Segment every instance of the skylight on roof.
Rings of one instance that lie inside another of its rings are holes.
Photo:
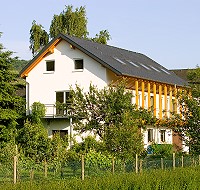
[[[141,65],[148,70],[152,70],[150,68],[145,65],[141,63],[139,64]]]
[[[150,66],[151,68],[158,72],[159,72],[161,71],[156,68],[152,66]]]
[[[114,57],[113,58],[124,65],[126,65],[126,63],[119,59],[120,58]]]
[[[139,67],[137,64],[129,60],[127,60],[129,63],[136,67]]]
[[[170,73],[166,70],[162,68],[160,68],[164,73],[165,71],[165,73],[170,75]]]

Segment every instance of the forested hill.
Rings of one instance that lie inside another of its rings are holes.
[[[25,65],[30,61],[28,60],[18,60],[14,62],[13,65],[14,69],[18,71],[19,73]]]

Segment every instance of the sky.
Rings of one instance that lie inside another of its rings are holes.
[[[0,13],[0,30],[3,34],[0,41],[6,49],[13,51],[20,59],[28,60],[32,59],[32,55],[29,49],[29,33],[33,20],[42,25],[48,33],[50,24],[54,14],[59,14],[64,10],[66,5],[73,5],[74,8],[82,6],[85,6],[87,14],[89,37],[93,37],[101,30],[108,30],[111,36],[111,40],[107,44],[117,47],[144,54],[168,69],[183,69],[194,68],[200,65],[200,0],[122,0],[124,1],[116,0],[33,0],[6,0],[1,2]]]

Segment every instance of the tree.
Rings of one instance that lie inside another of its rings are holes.
[[[164,126],[170,127],[176,132],[178,133],[181,138],[189,148],[190,149],[190,153],[195,154],[200,154],[200,87],[200,82],[199,84],[200,76],[200,69],[198,66],[196,69],[192,70],[188,73],[188,78],[190,81],[191,93],[188,94],[187,90],[186,89],[178,94],[178,102],[181,108],[180,113],[176,114],[172,117],[164,122],[163,123]]]
[[[75,128],[82,133],[87,131],[91,131],[98,135],[105,144],[106,149],[115,156],[119,156],[123,159],[128,156],[132,156],[136,153],[141,153],[143,150],[143,143],[141,131],[141,127],[145,127],[144,125],[151,122],[152,117],[150,113],[145,110],[141,109],[137,109],[131,102],[132,94],[125,89],[125,84],[121,84],[115,87],[112,86],[99,90],[94,86],[90,85],[89,91],[85,93],[83,91],[78,85],[74,91],[72,88],[70,92],[71,96],[71,104],[69,108],[71,110],[71,114],[76,120]]]
[[[109,39],[110,41],[110,35],[108,31],[107,30],[103,30],[98,33],[94,38],[90,38],[88,37],[89,33],[87,29],[87,22],[86,11],[85,7],[81,6],[80,8],[76,8],[73,12],[73,6],[66,6],[64,10],[58,15],[54,15],[50,25],[49,34],[50,38],[54,38],[55,37],[60,33],[66,34],[71,36],[75,36],[81,38],[88,39],[99,43],[106,44]],[[48,33],[44,30],[42,25],[36,23],[36,21],[33,21],[32,26],[30,32],[30,48],[32,52],[33,56],[34,56],[49,42]]]
[[[93,38],[91,40],[95,42],[103,44],[107,44],[107,40],[108,42],[111,38],[111,37],[108,31],[107,30],[103,30],[98,33],[100,34],[95,34],[97,35]]]
[[[44,30],[42,25],[36,23],[35,19],[32,23],[32,26],[30,30],[30,45],[29,47],[32,52],[33,56],[34,56],[49,42],[49,38],[48,33]]]
[[[41,161],[45,159],[45,158],[49,158],[51,154],[51,143],[49,137],[48,139],[48,134],[42,123],[41,118],[44,117],[45,113],[45,106],[42,104],[38,102],[34,102],[32,106],[32,113],[26,121],[23,127],[19,130],[18,141],[19,144],[25,156],[33,160],[34,161]]]
[[[88,34],[87,27],[87,23],[86,12],[85,7],[76,8],[74,12],[73,10],[73,6],[66,6],[65,10],[59,15],[54,15],[53,19],[50,26],[50,37],[52,38],[56,37],[59,33],[62,33],[67,34],[71,36],[75,36],[81,38],[86,38]]]
[[[12,52],[7,50],[4,50],[4,48],[2,44],[0,44],[0,148],[5,146],[6,143],[11,142],[15,145],[16,131],[16,127],[18,123],[18,120],[23,117],[25,112],[25,108],[24,107],[25,103],[24,99],[16,95],[17,85],[17,73],[13,70],[12,65],[13,63],[17,61],[17,58],[12,58]]]

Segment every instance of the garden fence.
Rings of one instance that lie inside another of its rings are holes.
[[[113,158],[109,160],[100,162],[89,161],[86,159],[87,155],[82,155],[79,159],[73,160],[67,160],[63,162],[55,161],[49,162],[45,160],[42,162],[35,162],[28,160],[23,160],[19,157],[16,156],[8,162],[4,163],[0,163],[0,182],[17,182],[24,181],[48,179],[61,179],[73,177],[77,177],[83,179],[89,176],[98,176],[105,175],[111,173],[120,173],[131,172],[142,173],[143,171],[157,169],[174,169],[177,167],[194,167],[200,164],[200,156],[183,155],[181,156],[174,154],[167,158],[153,158],[152,156],[148,156],[144,158],[141,158],[136,155],[133,159],[122,160]]]

